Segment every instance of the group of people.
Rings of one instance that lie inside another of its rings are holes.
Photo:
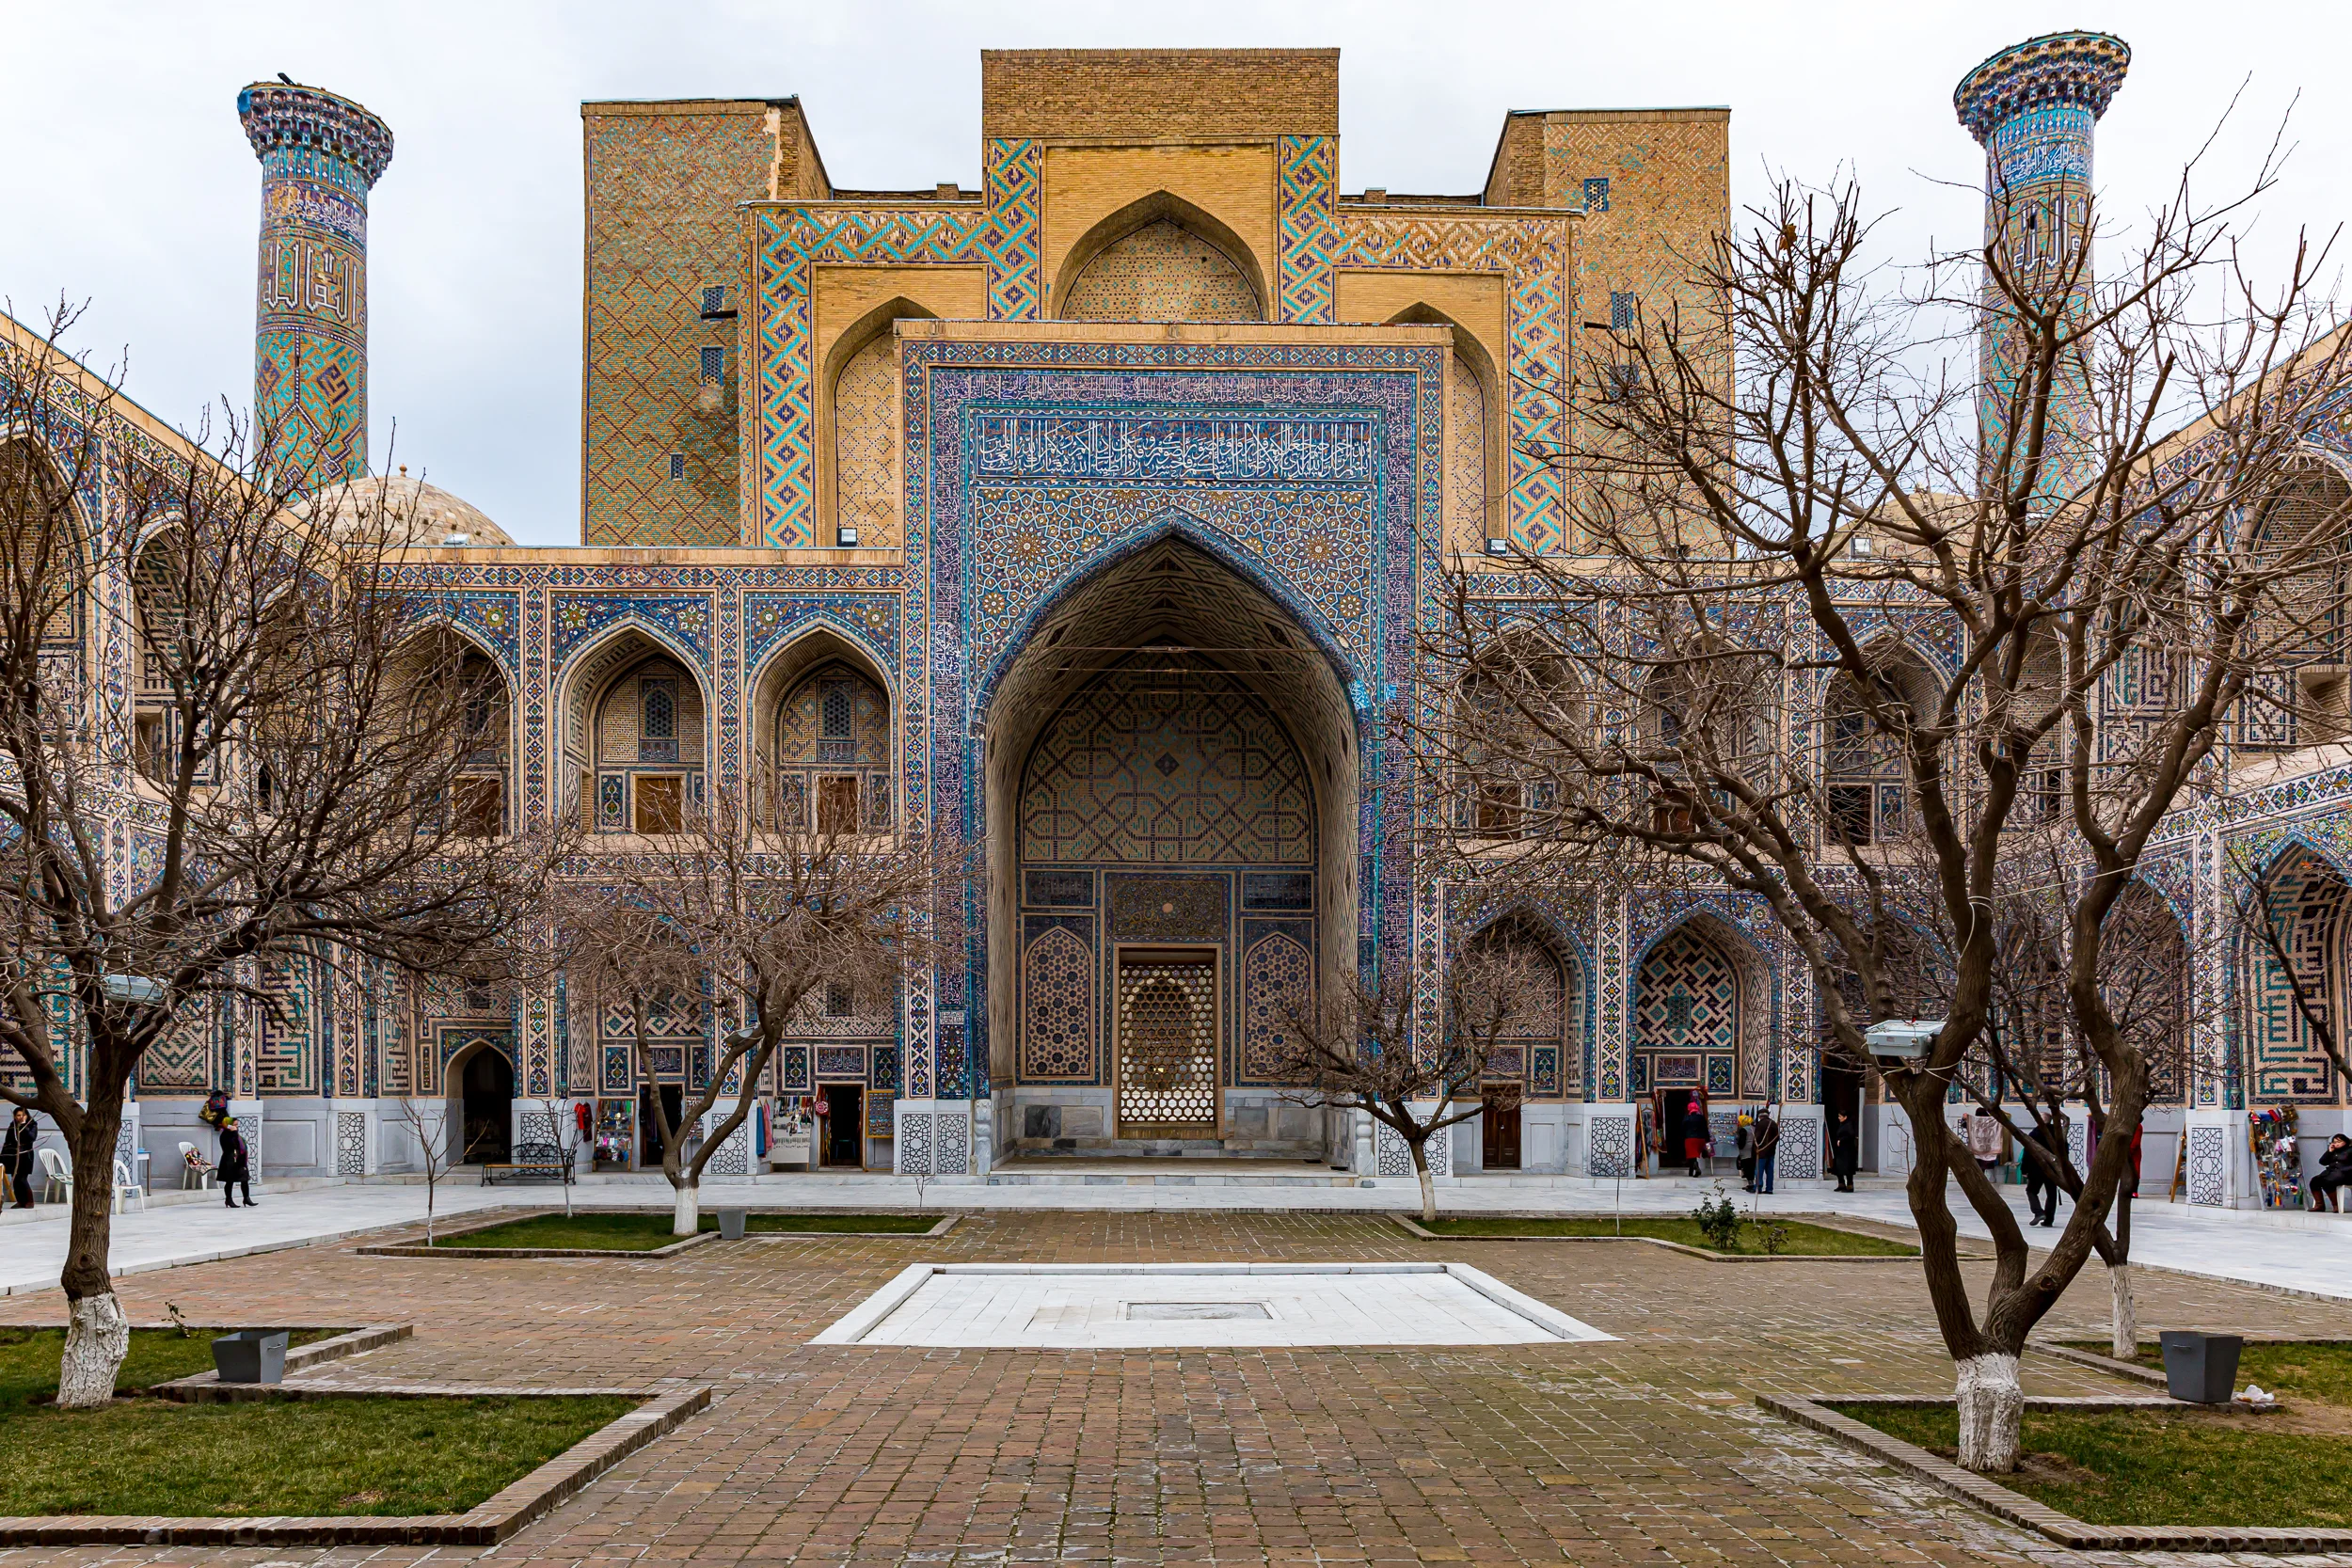
[[[238,1207],[237,1194],[242,1191],[245,1208],[256,1206],[251,1194],[250,1155],[234,1117],[228,1114],[227,1096],[216,1093],[199,1117],[218,1134],[219,1159],[215,1166],[191,1148],[188,1157],[191,1168],[215,1171],[227,1207]],[[13,1208],[35,1208],[31,1182],[40,1133],[39,1122],[25,1107],[16,1107],[4,1135],[0,1135],[0,1176],[6,1176],[7,1195],[13,1197]]]

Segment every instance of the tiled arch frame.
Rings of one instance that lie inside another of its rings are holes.
[[[1579,1053],[1576,1091],[1565,1098],[1590,1103],[1597,1091],[1597,1029],[1600,973],[1589,936],[1590,915],[1582,930],[1549,901],[1522,895],[1503,903],[1457,915],[1462,932],[1472,939],[1496,926],[1516,920],[1534,927],[1546,938],[1554,957],[1570,974],[1573,985],[1573,1026],[1567,1046]]]
[[[787,694],[787,686],[833,657],[856,666],[880,688],[887,701],[894,736],[903,729],[901,693],[904,683],[898,665],[864,632],[838,616],[822,610],[799,618],[758,652],[757,662],[747,670],[741,720],[748,770],[773,741],[773,710]],[[811,639],[839,643],[839,652],[820,651],[793,667]],[[898,756],[903,748],[894,742],[891,755]]]
[[[2306,963],[2316,967],[2325,1011],[2340,1019],[2352,990],[2352,873],[2344,855],[2322,844],[2316,835],[2291,829],[2261,846],[2259,886],[2267,917],[2291,919],[2295,925],[2286,943],[2307,976]],[[2316,1044],[2303,1045],[2307,1033],[2286,983],[2273,979],[2274,961],[2249,938],[2238,944],[2239,1005],[2233,1011],[2243,1045],[2230,1076],[2237,1102],[2328,1103],[2340,1097],[2343,1085]],[[2323,1088],[2296,1091],[2297,1068],[2304,1084],[2316,1077]]]
[[[1784,1035],[1781,944],[1776,938],[1760,936],[1713,897],[1685,901],[1662,901],[1651,911],[1635,911],[1651,916],[1631,927],[1626,971],[1625,1081],[1629,1084],[1636,1019],[1641,1004],[1641,973],[1652,950],[1677,933],[1690,927],[1723,953],[1735,968],[1739,988],[1736,1042],[1738,1060],[1733,1094],[1750,1099],[1776,1095],[1786,1086],[1774,1083],[1774,1071],[1781,1064]]]
[[[569,762],[576,743],[583,755],[593,758],[595,716],[589,707],[612,679],[644,658],[660,655],[672,658],[697,682],[704,707],[704,768],[717,779],[717,739],[721,704],[707,664],[667,629],[638,614],[624,614],[604,625],[567,651],[552,677],[550,762],[559,769],[548,789],[548,809],[556,814],[578,809]],[[652,644],[651,648],[631,645],[631,635]]]

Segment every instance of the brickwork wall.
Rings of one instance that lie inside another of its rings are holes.
[[[1184,139],[1247,137],[1281,134],[1335,134],[1338,129],[1338,50],[1038,50],[982,52],[982,135],[988,137]]]
[[[830,190],[798,105],[756,101],[692,101],[668,103],[592,103],[582,105],[586,197],[582,542],[589,545],[732,545],[738,542],[740,485],[738,320],[703,318],[706,289],[724,287],[726,309],[738,309],[746,271],[736,203],[772,196],[821,199]],[[720,351],[721,374],[705,377],[706,349]]]

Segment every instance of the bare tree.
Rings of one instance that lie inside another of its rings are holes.
[[[411,1096],[401,1096],[396,1101],[401,1125],[407,1129],[415,1140],[427,1192],[427,1210],[425,1219],[425,1246],[435,1245],[436,1200],[438,1181],[452,1164],[448,1143],[448,1116],[445,1102],[420,1101]]]
[[[804,1005],[829,986],[845,988],[853,1005],[876,1012],[894,1005],[903,974],[942,949],[965,862],[957,850],[856,832],[785,833],[765,830],[741,796],[715,787],[707,800],[685,809],[675,832],[655,835],[617,863],[612,882],[561,894],[573,979],[594,1008],[625,1003],[631,1018],[634,1056],[644,1082],[656,1083],[656,1039],[675,1040],[683,1019],[711,1042],[700,1082],[681,1082],[681,1111],[675,1122],[658,1093],[652,1101],[664,1174],[675,1189],[675,1233],[689,1235],[697,1227],[699,1181],[709,1161],[750,1114],[768,1067]],[[692,1148],[694,1131],[731,1094],[734,1107]]]
[[[2149,1092],[2149,1069],[2108,1003],[2110,922],[2147,847],[2237,721],[2308,652],[2310,626],[2342,610],[2343,532],[2272,525],[2304,508],[2309,449],[2345,390],[2347,344],[2313,283],[2323,260],[2304,249],[2284,286],[2265,295],[2236,270],[2230,206],[2198,206],[2185,180],[2106,283],[2091,278],[2088,243],[2048,248],[1994,231],[1957,289],[1891,290],[1866,259],[1871,230],[1851,186],[1815,192],[1786,182],[1691,266],[1720,315],[1646,320],[1596,338],[1563,450],[1579,535],[1607,567],[1521,555],[1510,585],[1465,572],[1429,650],[1433,668],[1527,694],[1545,692],[1538,659],[1571,669],[1581,701],[1518,700],[1498,726],[1466,702],[1422,721],[1421,761],[1440,787],[1502,754],[1546,787],[1548,817],[1533,849],[1567,879],[1601,861],[1670,883],[1693,869],[1768,908],[1812,976],[1833,1054],[1866,1069],[1867,1023],[1893,1015],[1911,977],[1894,958],[1890,879],[1917,874],[1932,891],[1952,969],[1945,1023],[1923,1060],[1883,1074],[1920,1138],[1908,1186],[1937,1322],[1957,1366],[1962,1463],[1990,1472],[2015,1465],[2024,1340],[2085,1264],[2107,1218]],[[2027,844],[2045,843],[2060,864],[2065,1009],[2107,1085],[2106,1122],[2068,1224],[2037,1269],[2013,1215],[1942,1120],[1947,1085],[1989,1029],[2002,955],[1992,907]],[[1947,1190],[1954,1179],[1993,1236],[1997,1259],[1980,1309],[1962,1278]],[[1890,865],[1877,840],[1889,827],[1921,846],[1916,872]],[[1979,342],[2000,342],[1998,376],[1980,370]],[[1842,783],[1848,765],[1886,768]]]
[[[501,945],[526,927],[550,844],[478,831],[451,806],[465,753],[459,683],[405,653],[419,609],[385,570],[403,529],[360,495],[357,526],[317,527],[288,511],[310,478],[288,465],[274,433],[224,416],[217,440],[182,440],[159,430],[55,345],[72,314],[60,309],[44,340],[0,321],[0,1043],[19,1065],[0,1097],[51,1116],[72,1152],[76,1193],[62,1285],[71,1307],[58,1400],[69,1408],[104,1403],[128,1341],[107,1270],[111,1171],[127,1086],[148,1050],[226,1011],[269,1007],[271,972],[307,965],[319,976],[428,973]]]
[[[573,1193],[578,1157],[587,1139],[587,1134],[576,1115],[559,1100],[543,1100],[538,1102],[542,1113],[548,1117],[553,1143],[562,1164],[561,1186],[566,1218],[573,1213]]]
[[[1518,1104],[1523,1081],[1518,1073],[1490,1080],[1500,1050],[1539,992],[1534,959],[1517,947],[1470,941],[1444,975],[1436,1018],[1425,1020],[1408,974],[1391,969],[1371,979],[1347,974],[1328,992],[1298,999],[1288,1010],[1271,1067],[1292,1101],[1341,1112],[1362,1112],[1395,1133],[1409,1151],[1420,1188],[1423,1221],[1437,1219],[1437,1198],[1427,1148],[1434,1138],[1493,1104],[1505,1111]]]

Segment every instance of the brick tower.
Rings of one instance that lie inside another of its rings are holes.
[[[2069,32],[2038,37],[1997,53],[1966,74],[1954,92],[1958,119],[1987,151],[1985,244],[2002,247],[2019,282],[2089,290],[2090,267],[2074,267],[2077,253],[2090,240],[2094,129],[2129,67],[2130,50],[2122,40],[2103,33]],[[2003,328],[2009,310],[1988,283],[1979,401],[1980,440],[1989,468],[2000,471],[2017,372],[2016,331]],[[2082,427],[2076,403],[2083,393],[2078,377],[2062,376],[2051,401],[2048,449],[2059,456],[2046,468],[2042,491],[2055,497],[2071,491],[2074,467],[2063,454],[2082,450],[2070,435]]]
[[[305,491],[363,475],[368,467],[366,228],[368,193],[390,162],[394,142],[389,127],[358,103],[316,88],[280,82],[254,84],[239,92],[237,112],[263,170],[259,252],[254,414],[262,430],[278,432],[278,463]]]

